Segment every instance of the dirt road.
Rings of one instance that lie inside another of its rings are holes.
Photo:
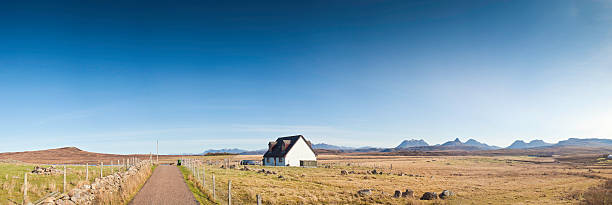
[[[152,175],[130,203],[132,205],[174,205],[172,204],[181,205],[194,205],[198,204],[192,193],[185,182],[181,173],[178,167],[169,165],[159,165],[154,171]]]

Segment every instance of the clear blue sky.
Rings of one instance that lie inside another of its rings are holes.
[[[302,134],[316,143],[323,142],[340,145],[394,147],[404,139],[423,139],[434,145],[458,137],[463,140],[470,138],[498,146],[506,146],[518,139],[528,140],[537,139],[553,142],[571,137],[612,138],[612,1],[377,1],[185,1],[178,3],[174,1],[77,1],[3,2],[0,10],[0,152],[75,146],[89,151],[117,153],[147,153],[154,150],[155,140],[160,139],[160,153],[200,152],[212,148],[261,149],[278,136]]]

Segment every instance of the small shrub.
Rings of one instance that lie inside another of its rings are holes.
[[[583,196],[584,196],[583,204],[592,205],[597,205],[612,204],[612,179],[607,179],[603,184],[593,187],[589,188],[584,194]]]

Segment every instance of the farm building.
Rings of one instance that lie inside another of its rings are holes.
[[[302,135],[298,135],[292,136],[278,138],[276,141],[272,141],[268,143],[269,150],[264,154],[263,161],[264,166],[316,166],[316,155],[310,141],[306,140]]]

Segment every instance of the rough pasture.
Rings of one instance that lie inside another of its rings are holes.
[[[265,203],[274,204],[295,203],[318,204],[358,203],[365,204],[377,203],[386,204],[425,204],[437,202],[456,204],[474,203],[481,204],[491,203],[496,204],[502,202],[512,204],[571,204],[583,200],[583,193],[590,187],[596,186],[612,176],[612,171],[608,163],[593,164],[557,163],[555,159],[520,156],[503,157],[465,156],[409,157],[403,156],[353,156],[323,155],[319,158],[320,168],[273,167],[249,166],[249,171],[241,170],[242,166],[238,166],[234,169],[223,169],[218,165],[206,165],[206,193],[210,194],[212,178],[211,174],[215,173],[217,190],[217,201],[222,203],[226,200],[228,180],[232,180],[232,200],[236,203],[255,203],[257,193],[261,194]],[[426,192],[435,192],[440,193],[444,190],[452,190],[456,195],[444,200],[424,201],[418,199]],[[414,192],[415,198],[393,197],[396,190],[403,191],[411,188]],[[259,159],[259,156],[227,156],[234,161],[245,159]],[[204,161],[224,159],[220,156],[213,157],[193,157]],[[372,189],[371,195],[360,195],[356,192],[363,189]],[[277,174],[267,174],[260,169],[268,170]],[[373,169],[384,174],[370,174]]]

